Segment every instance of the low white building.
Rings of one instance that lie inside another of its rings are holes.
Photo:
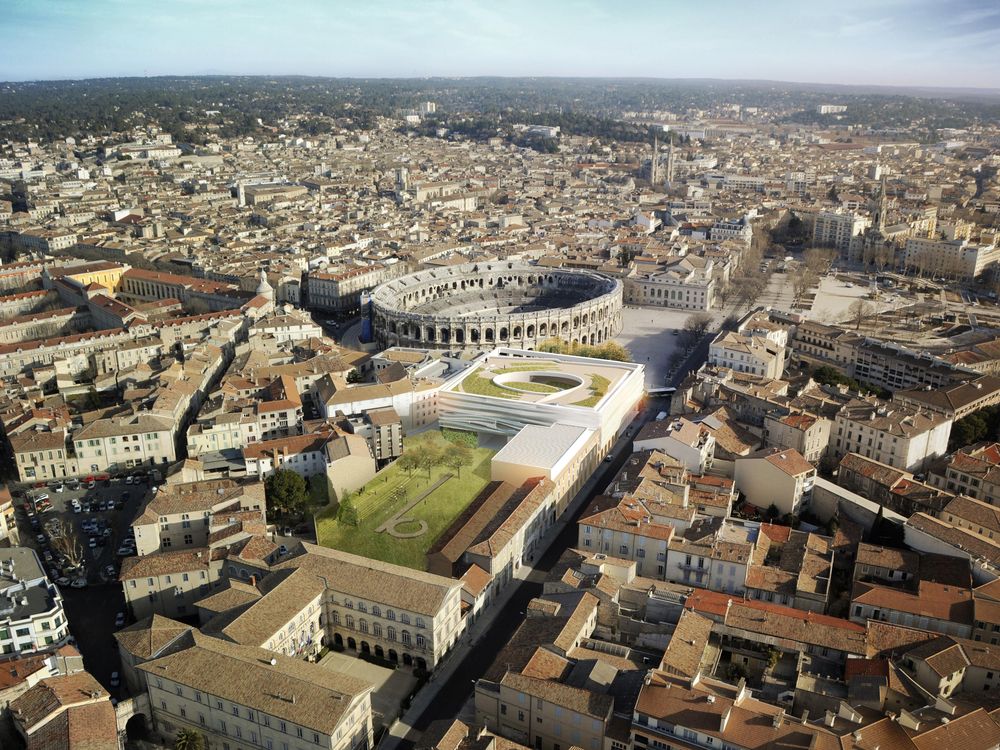
[[[745,457],[736,458],[734,479],[737,490],[741,492],[749,503],[765,510],[773,504],[781,514],[798,514],[809,504],[817,471],[797,450],[767,448]]]
[[[684,417],[676,417],[647,423],[640,430],[633,442],[633,452],[652,450],[660,451],[682,463],[688,471],[701,475],[713,466],[715,439],[707,428]]]
[[[39,559],[33,549],[26,547],[0,548],[0,654],[21,654],[43,650],[50,650],[64,643],[69,636],[69,632],[61,595],[55,584],[48,579]]]

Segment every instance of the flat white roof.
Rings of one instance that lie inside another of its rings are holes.
[[[526,425],[493,457],[493,461],[515,464],[543,469],[547,472],[558,474],[568,453],[572,451],[579,440],[592,431],[577,426],[556,424],[549,426]]]

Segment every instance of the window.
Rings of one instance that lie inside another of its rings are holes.
[[[502,715],[506,715],[507,713],[507,707],[505,704],[501,704],[500,709],[501,716]]]

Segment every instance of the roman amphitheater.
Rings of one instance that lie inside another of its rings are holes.
[[[557,337],[569,342],[599,344],[620,332],[623,285],[618,280],[588,271],[541,268],[509,262],[489,262],[420,271],[382,284],[372,292],[373,323],[376,341],[381,347],[406,346],[454,351],[491,349],[500,346],[533,350],[544,340]]]

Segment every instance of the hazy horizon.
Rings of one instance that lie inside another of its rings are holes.
[[[723,0],[695,5],[638,0],[624,4],[595,0],[561,0],[543,3],[513,0],[502,5],[475,1],[431,0],[415,4],[391,0],[361,3],[290,0],[280,4],[250,0],[89,0],[85,4],[68,0],[11,0],[3,12],[8,41],[0,69],[0,79],[13,82],[101,78],[217,75],[358,78],[596,78],[703,79],[830,86],[999,90],[1000,4],[978,0],[851,0],[802,3],[779,0],[753,10],[734,0]]]

